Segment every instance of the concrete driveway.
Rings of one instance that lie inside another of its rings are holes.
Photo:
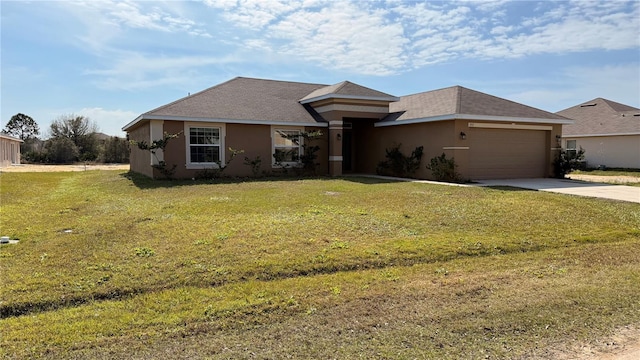
[[[590,197],[609,199],[640,203],[640,187],[607,184],[579,181],[567,179],[539,178],[534,179],[516,179],[494,180],[483,180],[478,182],[477,186],[507,186],[535,190]]]

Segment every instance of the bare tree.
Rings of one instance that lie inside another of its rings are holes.
[[[95,135],[98,131],[98,127],[96,123],[91,121],[88,117],[82,116],[77,116],[72,114],[62,116],[53,121],[50,127],[50,133],[53,141],[55,139],[65,138],[69,139],[76,146],[78,150],[77,160],[85,161],[88,160],[96,160],[99,154],[98,142]]]

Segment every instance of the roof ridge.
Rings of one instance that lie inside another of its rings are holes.
[[[338,87],[337,87],[333,93],[337,93],[338,92],[344,87],[348,84],[346,83],[351,83],[347,80],[343,80],[345,81],[340,82]]]
[[[459,114],[461,112],[462,94],[462,90],[461,92],[462,87],[460,85],[456,85],[452,87],[454,87],[456,92],[456,103],[455,110],[456,114]]]
[[[605,103],[613,110],[617,112],[626,111],[640,111],[640,109],[632,106],[620,103],[610,100],[603,98],[597,98],[600,99]],[[623,110],[619,107],[630,108],[629,110]]]

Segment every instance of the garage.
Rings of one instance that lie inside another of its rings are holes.
[[[470,178],[474,180],[489,179],[528,178],[536,178],[545,177],[548,156],[546,140],[549,135],[546,126],[527,126],[492,124],[469,123],[469,168]]]

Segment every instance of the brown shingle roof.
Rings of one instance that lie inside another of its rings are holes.
[[[580,135],[628,134],[640,134],[640,109],[601,98],[597,98],[579,105],[559,111],[557,114],[574,120],[574,124],[563,126],[563,136]]]
[[[323,87],[312,92],[300,99],[301,103],[311,102],[318,99],[334,97],[343,98],[358,98],[383,100],[392,101],[396,101],[398,98],[394,96],[347,81],[344,81],[337,84]]]
[[[148,112],[142,115],[178,117],[236,120],[250,120],[282,122],[315,123],[315,119],[297,100],[325,85],[238,77],[231,80],[186,97]]]
[[[390,112],[395,112],[395,115],[386,120],[397,121],[419,119],[451,115],[463,115],[520,118],[567,120],[562,116],[491,95],[458,86],[457,86],[400,97],[400,101],[390,104]]]

